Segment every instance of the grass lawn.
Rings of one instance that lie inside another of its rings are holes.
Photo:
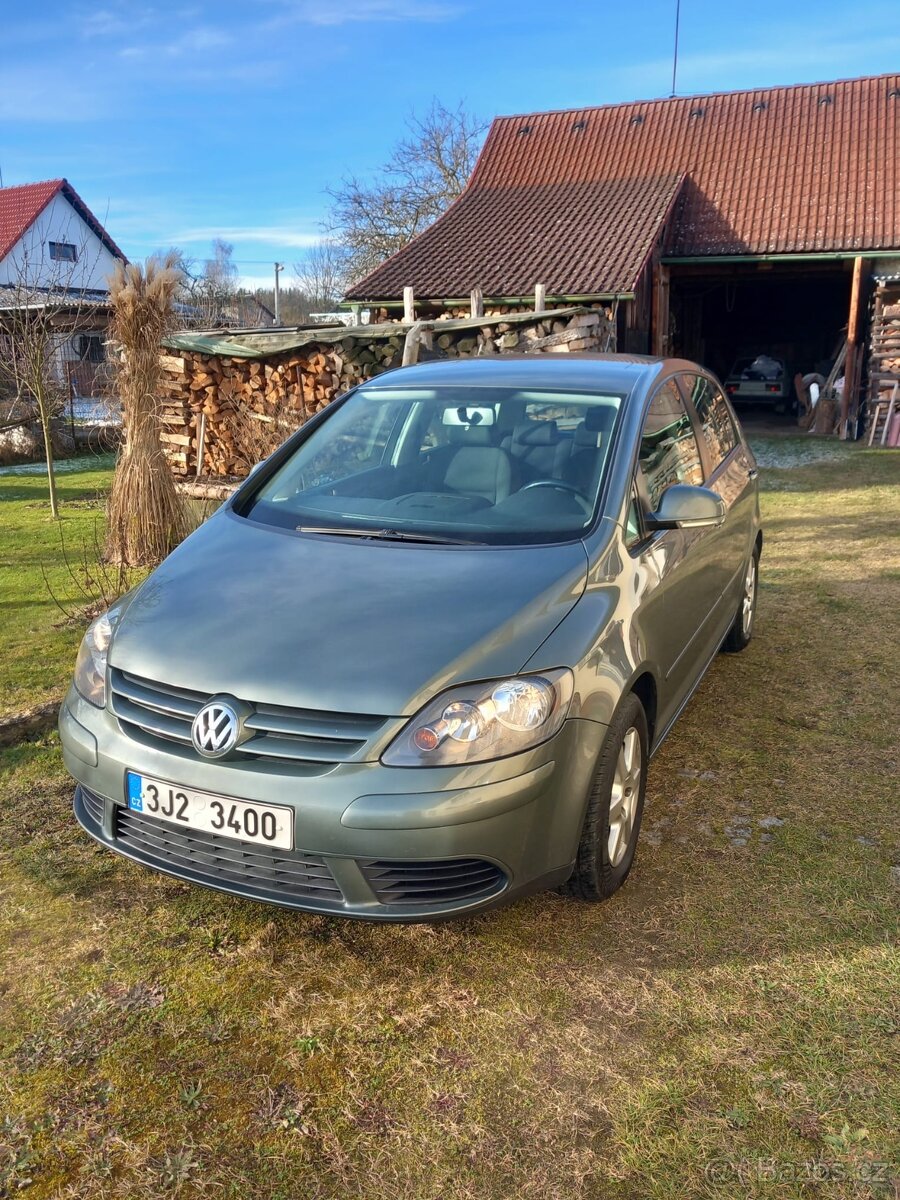
[[[494,914],[436,927],[378,927],[281,912],[190,887],[135,867],[92,844],[75,826],[55,737],[0,754],[0,1194],[74,1198],[200,1196],[269,1200],[427,1200],[764,1198],[897,1197],[900,1112],[897,765],[898,455],[847,447],[818,462],[801,439],[781,439],[763,476],[765,537],[757,637],[744,656],[720,656],[652,766],[644,829],[632,878],[611,902],[596,908],[545,894]],[[51,538],[25,484],[14,481],[23,495],[0,508],[5,566],[13,562],[11,671],[21,696],[60,689],[77,636],[46,634],[51,608],[27,608],[24,579]],[[104,481],[99,473],[78,484],[82,500]],[[40,652],[28,656],[29,629]]]
[[[3,641],[0,656],[0,716],[19,711],[34,704],[62,696],[84,627],[80,622],[68,623],[54,597],[73,612],[89,603],[79,566],[102,540],[100,496],[110,487],[114,455],[85,457],[58,464],[58,489],[61,508],[61,521],[50,518],[46,476],[40,467],[0,471],[0,611],[2,615]]]

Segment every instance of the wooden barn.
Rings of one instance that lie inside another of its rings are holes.
[[[832,82],[685,97],[495,118],[467,189],[435,223],[348,292],[347,304],[383,320],[403,311],[404,289],[412,289],[416,316],[462,315],[476,286],[483,293],[485,309],[533,307],[536,284],[549,305],[605,306],[615,312],[619,350],[681,355],[702,361],[724,378],[743,355],[767,354],[781,359],[790,375],[844,376],[839,426],[844,436],[856,430],[855,415],[865,393],[867,350],[878,264],[900,255],[900,74]]]

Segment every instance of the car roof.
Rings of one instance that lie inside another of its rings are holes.
[[[665,370],[698,370],[697,365],[683,360],[619,354],[595,354],[579,352],[571,355],[544,353],[529,355],[507,355],[435,360],[382,373],[365,384],[365,389],[429,386],[514,387],[519,386],[557,388],[568,390],[607,390],[630,393],[639,380],[648,381]]]

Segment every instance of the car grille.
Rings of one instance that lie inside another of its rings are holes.
[[[361,860],[359,866],[380,902],[386,904],[448,904],[454,902],[482,899],[502,890],[506,883],[506,877],[500,868],[486,860],[475,858],[413,861]]]
[[[215,886],[235,885],[277,901],[308,898],[342,904],[342,892],[321,857],[301,851],[279,852],[202,831],[184,832],[163,822],[116,806],[115,839],[120,846],[142,862],[177,874],[185,871],[192,879]]]
[[[344,896],[324,857],[305,851],[278,851],[199,830],[187,831],[115,804],[112,844],[146,866],[211,886],[285,904],[312,900],[327,907],[343,908]],[[508,878],[497,865],[477,857],[441,860],[357,860],[357,864],[381,905],[441,908],[490,898],[504,889]],[[101,836],[105,801],[81,784],[78,791],[85,816],[97,828],[94,836]]]
[[[254,734],[236,748],[237,761],[259,759],[303,766],[311,774],[323,773],[338,764],[361,759],[369,743],[387,725],[388,717],[347,714],[333,714],[257,703],[243,725]],[[211,695],[150,681],[115,668],[111,670],[110,707],[124,732],[145,744],[176,744],[194,754],[191,738],[192,723],[199,710],[211,699]]]
[[[80,789],[83,803],[88,816],[98,825],[102,826],[104,814],[104,809],[105,803],[103,799],[87,789],[83,787]]]

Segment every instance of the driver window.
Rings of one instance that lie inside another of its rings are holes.
[[[703,485],[704,477],[699,448],[692,424],[679,390],[673,378],[663,384],[652,400],[645,419],[639,454],[640,467],[646,485],[651,511],[657,511],[664,490],[674,483]]]

